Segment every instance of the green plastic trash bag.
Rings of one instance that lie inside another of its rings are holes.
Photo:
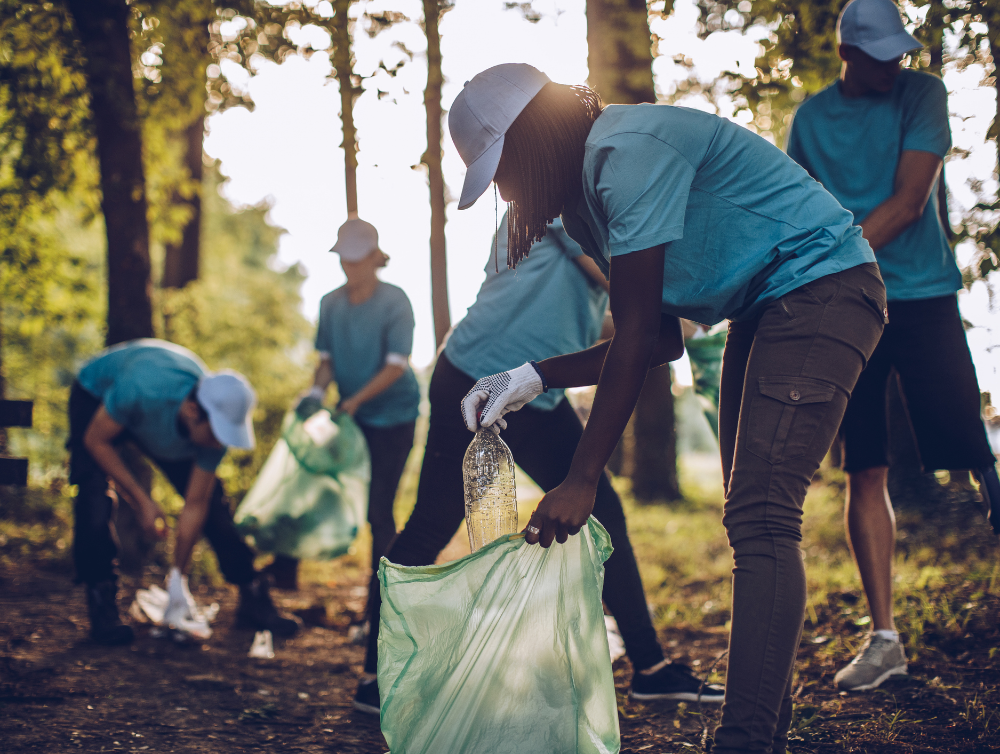
[[[291,412],[285,417],[284,430],[250,490],[235,513],[234,519],[240,532],[252,538],[256,548],[261,551],[302,559],[328,559],[345,554],[366,520],[370,469],[367,448],[362,432],[347,414],[335,414],[323,409],[304,421]]]
[[[547,549],[526,544],[522,534],[506,535],[465,558],[441,566],[402,567],[382,558],[379,569],[382,603],[378,642],[378,681],[381,697],[381,727],[392,754],[523,754],[530,751],[551,754],[612,754],[620,750],[616,697],[602,604],[604,562],[613,551],[607,532],[592,516],[579,534]]]

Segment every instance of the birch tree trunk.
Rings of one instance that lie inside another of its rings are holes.
[[[425,103],[427,130],[427,149],[422,158],[428,171],[431,211],[431,223],[430,244],[432,307],[436,346],[440,348],[450,327],[450,315],[447,284],[447,267],[445,229],[446,215],[445,186],[442,169],[442,120],[441,91],[443,82],[442,63],[438,24],[441,14],[450,8],[450,3],[443,3],[439,0],[423,0],[424,24],[428,47],[427,52],[428,73],[425,94]]]

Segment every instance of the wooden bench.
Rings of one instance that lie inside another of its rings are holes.
[[[33,401],[0,400],[0,427],[32,427]],[[9,485],[26,486],[28,477],[28,458],[15,458],[0,456],[0,485]]]

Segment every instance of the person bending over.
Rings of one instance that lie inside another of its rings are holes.
[[[564,480],[543,497],[526,528],[526,541],[548,546],[578,532],[593,509],[603,470],[634,408],[648,369],[678,357],[682,351],[679,316],[707,325],[731,319],[723,362],[719,426],[726,497],[723,519],[735,557],[729,663],[721,723],[715,733],[714,752],[785,752],[791,715],[792,670],[804,617],[806,586],[800,543],[802,507],[809,482],[836,435],[849,395],[882,333],[886,294],[872,252],[850,214],[797,164],[762,138],[720,117],[680,107],[643,105],[601,107],[598,96],[586,87],[557,85],[531,66],[507,63],[478,74],[461,91],[448,116],[452,137],[468,169],[459,206],[468,208],[493,182],[508,203],[508,262],[516,267],[559,214],[568,233],[609,277],[616,332],[608,343],[480,379],[462,404],[466,425],[475,430],[478,410],[487,427],[548,389],[597,384],[593,409]]]
[[[854,214],[878,261],[887,289],[889,323],[848,404],[841,429],[844,468],[849,479],[845,515],[848,540],[859,569],[874,629],[857,657],[835,675],[835,685],[844,690],[874,689],[891,676],[907,673],[907,662],[893,619],[892,561],[895,541],[895,521],[887,493],[888,447],[885,385],[895,368],[925,470],[975,469],[986,500],[1000,503],[1000,485],[980,412],[980,393],[955,294],[964,284],[946,235],[937,202],[943,157],[951,146],[946,88],[940,79],[927,73],[900,69],[901,56],[922,46],[905,31],[896,5],[890,0],[854,0],[842,11],[838,25],[842,70],[840,79],[798,107],[790,131],[787,152]],[[990,515],[995,531],[1000,527],[1000,512]]]
[[[204,533],[216,554],[223,576],[241,591],[236,621],[245,627],[287,637],[297,632],[297,622],[279,615],[270,598],[267,581],[254,571],[253,554],[236,530],[231,511],[215,471],[229,447],[254,448],[252,413],[257,398],[245,377],[229,370],[210,374],[199,358],[187,349],[157,339],[142,339],[111,346],[83,366],[72,386],[69,401],[70,483],[79,486],[74,502],[74,559],[78,581],[85,583],[92,638],[99,643],[111,645],[130,643],[134,637],[132,628],[122,623],[117,609],[114,561],[117,551],[109,526],[114,504],[108,489],[109,476],[126,502],[133,507],[144,534],[151,539],[166,537],[164,511],[135,479],[118,452],[119,445],[131,440],[157,465],[185,501],[177,525],[173,559],[177,578],[186,571],[194,545]],[[165,620],[184,624],[187,605],[173,593]]]
[[[521,364],[527,359],[545,357],[589,347],[600,337],[607,304],[608,281],[597,266],[555,221],[516,271],[507,268],[507,216],[503,217],[485,268],[486,278],[472,307],[455,327],[435,365],[430,385],[430,423],[415,507],[410,518],[386,554],[387,560],[407,566],[431,565],[460,527],[464,514],[462,463],[470,439],[464,421],[454,409],[479,378]],[[605,565],[604,601],[617,622],[634,669],[632,693],[635,698],[722,702],[722,688],[710,685],[703,686],[686,666],[666,661],[650,619],[647,603],[628,535],[622,505],[606,474],[601,475],[597,485],[594,513],[609,532],[614,550]],[[503,436],[518,464],[544,491],[554,488],[567,474],[583,425],[562,391],[554,389],[533,399],[509,424]],[[380,708],[376,672],[380,600],[377,574],[370,588],[370,632],[363,679],[358,688],[355,708],[377,714]]]

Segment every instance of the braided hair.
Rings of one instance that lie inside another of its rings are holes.
[[[528,255],[531,245],[545,235],[547,225],[558,216],[569,202],[580,194],[585,142],[593,124],[601,113],[602,105],[597,93],[585,86],[570,86],[550,82],[541,89],[522,111],[507,131],[502,154],[496,176],[502,179],[509,178],[512,194],[508,215],[508,267],[513,268]]]

